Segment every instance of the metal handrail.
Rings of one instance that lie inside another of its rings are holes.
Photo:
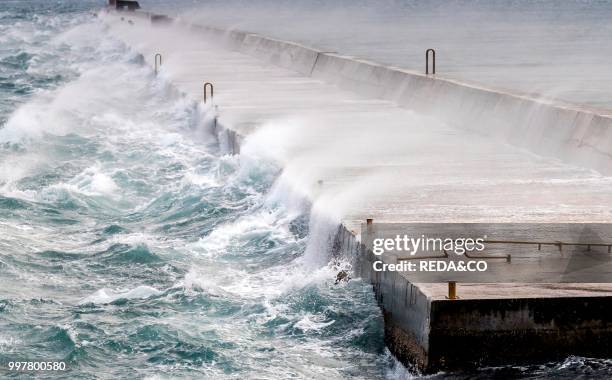
[[[426,68],[425,72],[427,76],[429,73],[429,54],[431,51],[432,59],[432,74],[435,74],[436,72],[436,65],[435,50],[430,48],[426,50]]]
[[[483,243],[492,244],[507,244],[530,245],[537,245],[539,251],[545,245],[549,245],[558,247],[559,251],[562,251],[563,246],[586,246],[588,251],[590,251],[592,247],[608,247],[608,253],[612,253],[612,243],[581,243],[565,242],[557,241],[553,242],[539,241],[522,241],[500,240],[484,240]]]
[[[419,260],[426,259],[449,258],[448,250],[442,249],[443,255],[439,256],[436,255],[420,256],[417,255],[408,257],[401,257],[397,258],[397,261]],[[479,256],[475,255],[470,255],[467,251],[463,255],[468,258],[479,259],[503,259],[510,263],[511,259],[510,255],[489,256],[483,255]]]
[[[426,259],[447,258],[449,257],[447,250],[442,249],[443,255],[438,255],[418,256],[403,257],[399,257],[395,260],[400,261],[417,260]]]
[[[211,103],[213,100],[214,92],[214,88],[212,83],[208,82],[205,82],[203,88],[203,100],[205,105],[207,102],[207,87],[210,87],[210,95]]]
[[[590,251],[592,247],[608,247],[608,253],[612,253],[612,243],[584,243],[564,242],[558,241],[552,242],[548,241],[525,241],[503,240],[484,240],[483,243],[488,244],[506,244],[529,245],[537,245],[539,252],[543,246],[547,245],[558,247],[560,253],[564,246],[578,246],[587,247],[587,251]],[[475,259],[504,259],[508,262],[511,262],[511,254],[494,256],[484,255],[476,255],[465,252],[465,257]],[[431,255],[427,256],[421,256],[401,257],[397,258],[398,261],[409,260],[416,260],[438,258],[448,258],[448,254],[446,250],[442,250],[445,255],[439,256],[435,256]]]
[[[502,255],[495,255],[497,256],[491,255],[473,255],[466,251],[464,254],[465,257],[472,259],[502,259],[506,260],[506,262],[510,263],[511,261],[511,256],[510,254]]]
[[[161,67],[162,63],[162,55],[160,53],[156,53],[155,56],[154,60],[155,62],[155,72],[157,75],[158,71],[158,66],[157,62],[158,62],[157,58],[159,57],[159,67]]]

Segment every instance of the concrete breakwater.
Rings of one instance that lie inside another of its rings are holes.
[[[531,150],[538,154],[553,156],[570,163],[594,169],[606,174],[612,173],[612,111],[596,109],[506,91],[491,89],[454,80],[446,79],[438,75],[427,75],[335,53],[323,51],[292,42],[274,39],[251,33],[194,25],[190,25],[191,29],[204,32],[215,38],[221,38],[233,49],[259,58],[265,61],[338,86],[364,96],[384,99],[424,114],[432,114],[449,124],[462,128],[474,130]]]
[[[572,177],[542,185],[542,179],[526,177],[532,173],[519,166],[515,172],[516,182],[503,183],[491,193],[484,181],[492,179],[496,173],[486,171],[487,166],[503,160],[505,166],[525,159],[517,150],[507,150],[507,157],[498,153],[507,148],[500,141],[608,174],[610,167],[610,116],[604,112],[479,87],[407,71],[244,32],[177,23],[172,28],[180,29],[180,37],[189,34],[223,43],[227,49],[244,55],[238,56],[195,43],[177,47],[174,38],[163,39],[169,20],[143,12],[129,12],[118,15],[133,23],[109,21],[113,30],[151,61],[155,52],[162,51],[176,70],[169,79],[193,98],[201,96],[200,71],[224,84],[225,98],[221,98],[221,143],[234,153],[241,136],[247,136],[260,126],[245,123],[256,115],[260,120],[272,120],[280,114],[298,112],[306,102],[311,109],[327,108],[329,124],[316,132],[327,133],[311,145],[305,140],[291,154],[314,148],[325,161],[338,162],[332,169],[317,172],[310,180],[321,178],[325,184],[323,192],[344,190],[366,183],[352,180],[363,171],[387,171],[395,178],[417,178],[426,185],[417,188],[404,184],[374,196],[358,197],[354,205],[342,211],[340,227],[331,247],[336,253],[357,257],[356,268],[371,282],[385,317],[387,343],[400,359],[428,371],[473,365],[552,358],[572,354],[610,356],[610,299],[610,286],[604,285],[550,287],[530,284],[504,285],[460,284],[460,300],[445,300],[446,284],[416,284],[403,274],[392,272],[371,272],[372,256],[360,245],[357,226],[367,218],[374,217],[376,222],[450,219],[463,221],[478,218],[499,218],[510,213],[531,221],[570,217],[576,220],[612,221],[607,207],[610,203],[607,179],[587,176],[576,182]],[[457,137],[448,144],[436,145],[436,139],[442,130],[406,125],[404,120],[412,116],[406,109],[431,116],[464,131],[475,131],[490,138],[487,149],[479,152],[478,160],[486,163],[472,172],[464,170],[470,166],[439,169],[441,153],[465,152],[457,159],[465,159],[473,147]],[[351,156],[345,151],[342,156],[320,148],[330,140],[341,139],[357,151],[370,152],[370,146],[382,134],[391,134],[400,144],[398,151],[381,158],[376,153]],[[561,194],[577,208],[558,213],[559,200],[530,204],[525,195],[535,194],[545,186],[552,194]],[[418,138],[419,134],[427,135],[428,150],[408,159],[402,153],[413,147],[400,141]],[[554,173],[538,163],[528,167],[547,179],[574,170],[564,166],[554,166]],[[245,71],[239,84],[233,81],[239,69],[222,71],[238,60]],[[244,84],[258,85],[258,94],[245,101]],[[400,110],[381,103],[359,103],[360,99],[374,99],[389,101],[404,108]],[[395,118],[373,129],[371,123],[385,114]],[[261,62],[275,65],[300,75],[260,66]],[[460,181],[445,184],[440,178],[459,177]],[[307,174],[306,161],[300,161],[297,169]],[[424,198],[429,202],[416,211],[417,200]],[[164,19],[165,28],[151,28],[159,19]],[[356,94],[354,98],[337,91],[336,87]],[[463,183],[479,183],[477,188],[465,188]],[[268,89],[277,85],[282,98]],[[249,118],[235,116],[247,109]],[[548,207],[547,212],[535,211],[544,205]],[[289,82],[296,95],[286,91]],[[462,199],[469,199],[470,205],[461,204]],[[492,209],[500,214],[485,213]]]
[[[248,32],[197,25],[178,24],[226,42],[230,48],[258,58],[270,63],[357,93],[364,97],[384,99],[424,114],[433,114],[445,122],[461,128],[474,130],[531,150],[538,154],[553,156],[570,163],[594,169],[605,174],[612,174],[612,111],[592,108],[500,90],[493,89],[444,78],[439,75],[427,75],[332,52],[327,52],[293,42],[275,39]],[[154,25],[161,20],[166,23],[174,19],[167,16],[146,12],[134,11],[129,15],[151,20]]]

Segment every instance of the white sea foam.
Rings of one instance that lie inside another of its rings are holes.
[[[96,165],[88,168],[74,178],[68,187],[71,189],[81,192],[87,195],[107,195],[112,194],[118,190],[119,188],[112,178],[108,174],[104,173],[99,165]]]
[[[216,187],[221,186],[220,182],[216,179],[214,175],[209,173],[207,174],[200,174],[196,173],[192,170],[185,174],[183,179],[185,182],[193,184],[197,186],[207,187]]]
[[[16,338],[12,336],[2,335],[0,335],[0,353],[6,354],[9,353],[13,352],[16,348],[21,342],[20,339]]]
[[[310,313],[306,315],[296,323],[293,326],[305,332],[318,331],[323,329],[331,325],[335,322],[334,320],[326,321],[324,316],[320,315],[314,315]]]
[[[150,286],[141,285],[133,289],[125,291],[116,291],[106,288],[100,289],[93,294],[81,300],[78,304],[107,304],[122,299],[144,299],[160,295],[162,292]]]
[[[313,285],[331,282],[337,273],[329,266],[313,269],[304,265],[299,259],[292,263],[274,266],[261,271],[251,272],[238,267],[222,263],[218,264],[209,264],[193,267],[186,275],[184,281],[185,287],[200,289],[208,293],[220,295],[227,297],[243,299],[261,299],[272,300],[290,292]],[[273,308],[269,310],[269,314],[275,314],[279,311]]]
[[[270,235],[268,239],[286,241],[294,237],[287,228],[286,221],[286,215],[283,210],[274,210],[264,209],[258,212],[244,216],[233,222],[220,225],[216,228],[208,235],[200,239],[196,242],[187,246],[187,249],[198,255],[204,255],[210,257],[227,254],[228,247],[232,244],[239,245],[247,243],[256,236]]]

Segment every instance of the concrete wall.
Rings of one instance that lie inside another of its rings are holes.
[[[334,53],[325,52],[298,44],[238,31],[226,31],[210,27],[190,26],[218,38],[223,37],[225,42],[233,49],[259,58],[265,61],[335,85],[341,88],[359,93],[365,97],[384,99],[424,114],[429,114],[457,127],[476,131],[530,150],[538,154],[555,157],[570,163],[594,169],[606,174],[612,174],[612,117],[606,112],[523,95],[500,91],[431,75],[426,75]]]
[[[571,354],[591,357],[610,357],[612,353],[612,327],[609,316],[612,311],[612,297],[603,297],[583,297],[539,298],[436,301],[431,302],[429,344],[429,370],[464,367],[468,364],[473,366],[533,362],[567,358]]]
[[[400,360],[409,365],[415,365],[419,368],[425,370],[431,367],[429,339],[429,319],[431,308],[431,302],[425,294],[415,285],[409,282],[397,272],[372,272],[372,262],[381,259],[365,249],[365,245],[358,241],[353,233],[342,225],[338,228],[332,249],[332,255],[348,259],[352,264],[354,273],[360,277],[365,282],[371,284],[376,299],[382,310],[385,324],[385,343]]]
[[[310,75],[316,61],[319,52],[313,49],[307,48],[298,44],[268,38],[255,34],[247,34],[243,40],[240,49],[243,52],[279,66],[293,70],[305,75]]]
[[[224,42],[232,49],[257,57],[265,61],[335,85],[341,88],[359,93],[366,97],[388,100],[417,112],[431,115],[457,127],[478,132],[530,150],[537,154],[554,157],[573,164],[597,170],[604,174],[612,174],[612,111],[597,110],[521,94],[487,88],[481,86],[443,78],[438,75],[427,75],[356,58],[323,51],[295,43],[266,37],[256,34],[207,26],[180,24]],[[143,11],[125,12],[126,17],[148,18],[154,23],[178,22],[171,19]]]
[[[606,358],[612,356],[612,297],[605,296],[485,299],[465,299],[449,300],[429,298],[414,284],[398,272],[373,272],[371,263],[382,258],[366,250],[364,245],[358,243],[353,234],[341,226],[338,231],[334,248],[335,254],[352,259],[355,271],[365,281],[371,283],[376,298],[383,312],[385,324],[385,342],[397,358],[407,365],[413,365],[426,373],[488,366],[544,362],[550,360],[563,359],[571,355]]]

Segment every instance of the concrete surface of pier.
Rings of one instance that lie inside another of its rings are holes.
[[[599,174],[609,172],[612,141],[608,115],[570,105],[561,105],[485,90],[455,82],[417,76],[405,78],[386,67],[256,36],[178,24],[153,27],[147,13],[131,12],[104,16],[111,32],[134,48],[153,67],[155,53],[163,54],[161,77],[194,100],[201,100],[204,82],[214,83],[214,104],[218,106],[219,124],[242,137],[242,154],[264,154],[279,162],[284,169],[279,181],[311,201],[315,212],[328,214],[344,226],[337,238],[342,251],[355,251],[359,226],[367,217],[379,222],[612,222],[612,178]],[[445,300],[446,284],[413,284],[404,274],[388,273],[381,274],[363,273],[372,281],[385,315],[387,342],[398,356],[428,370],[508,360],[536,359],[570,354],[605,355],[612,353],[612,296],[612,286],[597,284],[464,284],[460,288],[461,300]],[[531,348],[513,353],[510,347]]]

